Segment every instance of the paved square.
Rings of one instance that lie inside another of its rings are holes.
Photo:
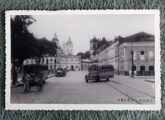
[[[12,87],[11,90],[11,103],[25,103],[42,104],[40,103],[49,104],[124,104],[128,103],[133,104],[154,104],[155,102],[155,92],[154,85],[155,81],[153,76],[144,76],[131,78],[130,76],[120,76],[114,75],[116,76],[108,81],[108,82],[103,80],[99,82],[92,81],[88,83],[86,83],[84,77],[87,73],[87,71],[69,71],[66,77],[55,77],[55,76],[48,78],[46,83],[42,92],[37,92],[36,88],[34,87],[33,86],[30,93],[23,93],[23,88],[22,86],[16,87]]]

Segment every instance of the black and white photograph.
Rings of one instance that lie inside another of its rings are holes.
[[[159,110],[161,105],[160,98],[160,44],[159,11],[157,10],[70,10],[66,11],[7,11],[6,14],[6,98],[6,109],[35,109],[56,110],[60,109],[67,110],[79,110],[77,109],[87,110]]]

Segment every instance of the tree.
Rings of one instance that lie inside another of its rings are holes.
[[[55,55],[56,53],[56,49],[57,47],[55,42],[49,41],[45,38],[40,39],[36,38],[33,34],[28,31],[28,26],[29,26],[35,22],[36,22],[36,20],[30,16],[24,15],[18,15],[20,16],[15,16],[15,17],[11,19],[11,53],[12,61],[17,61],[17,62],[20,66],[23,62],[23,60],[28,58],[35,57],[42,57],[43,54]]]
[[[34,22],[36,21],[30,16],[26,16],[22,15],[20,16],[15,16],[15,17],[11,19],[11,52],[12,60],[13,60],[17,59],[19,63],[22,63],[23,60],[31,55],[32,51],[32,49],[31,49],[34,45],[35,44],[36,44],[34,40],[35,40],[35,39],[32,33],[29,33],[28,29],[26,28]]]
[[[53,56],[57,54],[57,50],[56,52],[57,48],[57,46],[55,42],[53,41],[49,41],[45,38],[41,38],[43,39],[39,39],[38,42],[38,47],[37,47],[40,51],[38,54],[39,58],[40,57],[45,54],[49,54],[49,55]]]
[[[90,57],[90,51],[86,51],[85,53],[80,52],[76,55],[79,56],[80,56],[82,60],[83,59],[89,59]]]
[[[105,37],[101,38],[103,39],[97,38],[94,36],[91,40],[93,43],[93,48],[92,46],[93,50],[93,55],[95,55],[99,49],[103,47],[104,46],[108,45],[108,41],[109,42]]]

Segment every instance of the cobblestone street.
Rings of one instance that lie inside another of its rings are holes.
[[[108,82],[103,80],[99,82],[92,81],[88,83],[86,83],[84,77],[87,72],[85,71],[80,71],[76,72],[68,72],[67,76],[65,77],[54,77],[54,76],[48,79],[46,83],[42,92],[37,92],[36,88],[34,87],[33,86],[30,93],[23,93],[23,88],[22,86],[11,88],[11,103],[32,103],[59,104],[123,104],[127,103],[140,104],[151,104],[155,102],[154,81],[154,77],[149,76],[147,77],[136,77],[132,78],[129,76],[116,76],[108,81]]]

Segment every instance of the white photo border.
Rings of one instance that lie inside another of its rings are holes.
[[[5,79],[6,77],[5,84],[6,85],[5,92],[5,109],[8,110],[160,110],[161,108],[161,83],[160,64],[161,66],[160,57],[160,11],[156,9],[150,10],[136,10],[130,9],[132,10],[67,10],[51,11],[47,11],[41,10],[43,11],[33,10],[20,10],[6,11],[5,13],[5,17],[6,27],[5,25],[6,34],[5,39],[6,37],[6,45],[5,43],[6,48],[5,53],[6,51],[6,62],[5,60],[6,65],[6,69]],[[149,14],[153,14],[155,17],[155,67],[155,104],[148,104],[150,105],[143,104],[112,104],[14,104],[10,102],[11,100],[11,49],[11,31],[10,24],[11,26],[10,20],[10,16],[13,15],[74,15],[72,14],[79,15],[83,15],[88,14],[88,15],[92,14],[96,14],[101,15],[101,14],[108,15],[117,14],[115,15],[122,14]]]

